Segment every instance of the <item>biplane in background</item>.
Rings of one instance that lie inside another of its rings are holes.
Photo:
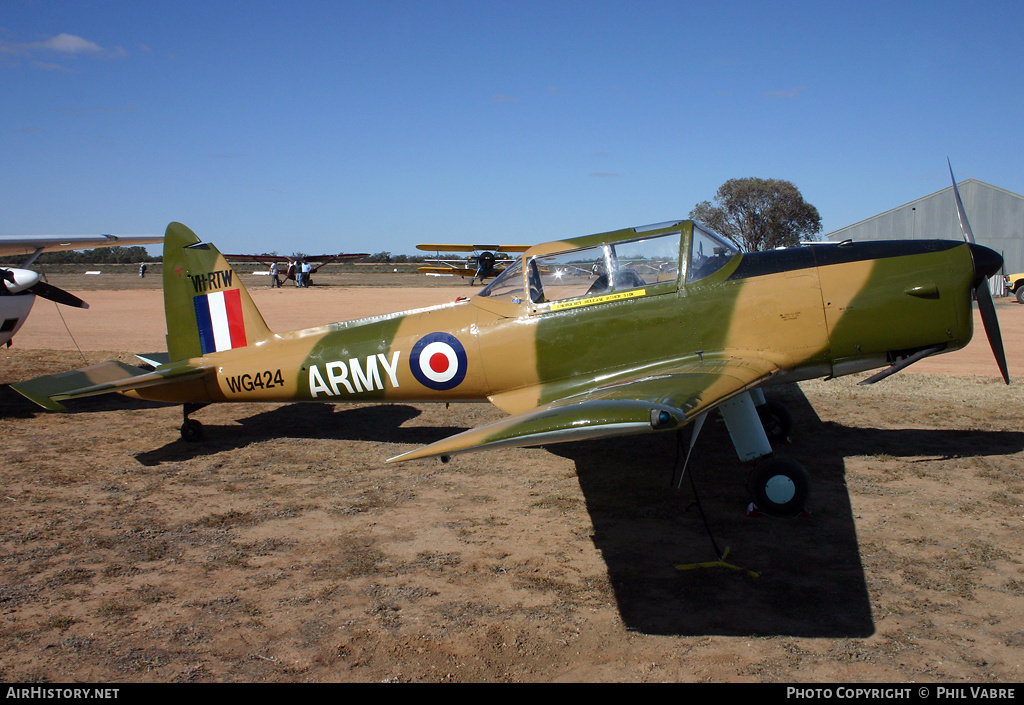
[[[417,249],[424,251],[432,251],[436,253],[436,265],[419,266],[418,271],[422,273],[471,277],[471,286],[478,278],[482,283],[484,279],[499,276],[516,258],[509,256],[509,253],[525,253],[531,246],[515,245],[468,245],[446,244],[417,244]],[[464,259],[460,258],[444,259],[441,255],[454,252],[470,252],[474,253]]]
[[[678,430],[692,423],[694,440],[708,412],[720,412],[740,461],[753,461],[749,483],[756,507],[768,514],[789,515],[802,511],[811,484],[806,471],[792,459],[774,456],[768,433],[786,415],[775,413],[762,421],[763,387],[816,378],[829,378],[884,368],[863,382],[874,383],[926,356],[962,349],[972,339],[974,298],[1004,381],[1009,377],[988,279],[1000,271],[1002,256],[974,242],[955,188],[965,242],[945,239],[846,243],[747,253],[697,222],[682,220],[556,241],[531,247],[475,296],[439,306],[282,333],[270,332],[247,291],[218,250],[177,222],[167,227],[163,271],[168,350],[147,369],[115,361],[15,384],[12,388],[49,410],[61,410],[60,400],[111,392],[184,405],[183,439],[199,440],[203,428],[188,415],[213,402],[491,402],[511,416],[401,453],[390,461],[449,456],[466,452]]]
[[[22,235],[0,236],[0,258],[27,256],[18,267],[0,267],[0,345],[10,346],[14,335],[25,322],[37,297],[47,299],[59,304],[75,307],[88,308],[88,304],[70,293],[43,281],[39,272],[28,269],[43,252],[92,249],[110,247],[125,247],[163,243],[163,236],[137,235],[119,236],[100,234],[96,235]]]
[[[367,258],[369,253],[341,253],[334,255],[295,255],[289,256],[269,254],[256,255],[238,254],[224,254],[224,258],[229,261],[243,263],[264,263],[268,268],[275,263],[279,263],[279,276],[285,281],[291,280],[295,281],[301,262],[316,263],[311,269],[310,274],[314,274],[325,265],[336,262],[344,262]]]

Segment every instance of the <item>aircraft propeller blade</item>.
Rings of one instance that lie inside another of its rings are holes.
[[[951,164],[947,156],[947,163],[949,167],[950,174],[953,185],[958,215],[962,232],[965,239],[968,243],[975,244],[975,239],[967,218],[960,194],[952,171]]]
[[[946,158],[953,186],[959,221],[964,239],[969,245],[974,261],[976,274],[974,292],[978,305],[986,335],[1005,383],[1010,384],[1009,375],[997,316],[989,284],[989,278],[999,271],[1003,263],[1002,257],[992,250],[976,244],[953,173],[949,159]]]
[[[1005,353],[1003,347],[999,325],[993,300],[987,278],[983,278],[975,288],[975,295],[978,302],[984,328],[994,355],[1005,383],[1010,383]]]
[[[64,290],[44,282],[40,281],[27,289],[27,291],[40,297],[61,304],[74,307],[84,308],[88,308],[88,304],[84,301]]]

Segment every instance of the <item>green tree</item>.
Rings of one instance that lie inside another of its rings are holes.
[[[690,218],[704,223],[718,232],[731,238],[746,251],[765,250],[781,247],[798,245],[801,240],[812,239],[821,232],[821,218],[816,208],[805,201],[796,186],[787,180],[751,178],[730,179],[718,189],[713,203],[706,201],[698,203],[690,214]]]

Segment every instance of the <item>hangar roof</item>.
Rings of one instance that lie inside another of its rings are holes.
[[[1006,190],[975,179],[968,179],[958,183],[966,214],[977,242],[1001,253],[1004,257],[1006,273],[1024,272],[1024,196]],[[825,234],[830,241],[855,240],[920,239],[962,239],[956,208],[953,187],[949,187],[854,224]]]

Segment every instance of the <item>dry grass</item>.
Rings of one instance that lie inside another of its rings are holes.
[[[788,521],[746,516],[745,476],[720,423],[705,428],[691,470],[716,543],[709,540],[689,485],[670,487],[676,438],[665,435],[459,456],[447,465],[431,460],[386,467],[382,459],[502,415],[489,405],[219,405],[201,410],[208,441],[189,445],[179,439],[180,408],[107,397],[79,400],[67,415],[40,412],[5,387],[0,389],[0,424],[5,446],[4,492],[0,496],[0,679],[10,682],[343,681],[788,681],[796,682],[1019,681],[1024,675],[1024,434],[1019,423],[1020,391],[987,378],[900,374],[870,388],[842,379],[774,390],[791,407],[798,424],[793,444],[779,450],[807,465],[815,483],[807,517]],[[14,349],[0,357],[3,380],[20,379],[79,366],[79,353]],[[730,549],[728,560],[760,576],[721,568],[678,571],[676,565],[714,560],[716,546]]]

